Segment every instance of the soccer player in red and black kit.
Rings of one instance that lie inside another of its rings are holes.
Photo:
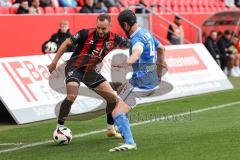
[[[67,96],[61,104],[58,119],[58,123],[57,127],[63,126],[66,119],[70,111],[72,105],[76,98],[78,94],[78,90],[81,82],[101,96],[107,101],[107,105],[115,107],[121,106],[127,106],[127,104],[116,95],[114,91],[110,85],[102,75],[96,71],[96,65],[102,62],[103,58],[113,49],[117,47],[122,48],[128,47],[129,43],[127,39],[119,36],[117,34],[110,32],[111,21],[111,17],[107,14],[100,14],[97,18],[97,28],[84,29],[80,30],[76,34],[65,40],[58,50],[52,62],[48,67],[50,73],[54,71],[59,60],[66,50],[68,46],[76,45],[76,49],[67,63],[65,69],[66,82],[67,92]],[[115,131],[114,125],[114,121],[110,111],[107,115],[108,130],[107,133],[108,136],[114,136],[121,139],[121,134]]]

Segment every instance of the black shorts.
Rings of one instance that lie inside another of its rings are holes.
[[[65,70],[65,75],[66,79],[65,82],[66,84],[70,82],[77,82],[80,86],[80,82],[84,83],[87,87],[92,89],[97,87],[100,84],[106,80],[101,74],[96,72],[95,70],[85,71],[81,68],[74,68],[66,67]]]

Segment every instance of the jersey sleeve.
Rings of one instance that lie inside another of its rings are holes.
[[[135,49],[139,49],[141,51],[141,55],[145,47],[144,42],[141,38],[137,37],[132,39],[131,40],[131,46],[132,44],[131,52],[135,51],[133,50]]]
[[[72,44],[77,44],[86,39],[87,37],[88,31],[85,29],[78,31],[77,33],[71,36],[70,35],[70,40],[74,43]]]
[[[145,43],[142,39],[137,37],[138,38],[133,38],[131,41],[132,46],[139,45],[141,45],[144,49],[144,43]]]

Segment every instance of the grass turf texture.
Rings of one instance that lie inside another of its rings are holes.
[[[177,160],[186,159],[238,159],[240,156],[240,121],[239,117],[240,109],[240,104],[224,108],[193,114],[181,117],[176,120],[171,119],[135,126],[132,128],[135,139],[138,145],[138,150],[121,153],[109,153],[108,149],[114,147],[121,141],[111,138],[106,138],[103,132],[85,137],[75,138],[70,145],[62,146],[58,146],[52,143],[23,149],[11,152],[0,154],[0,160],[11,159],[22,159],[26,160],[31,159],[37,159],[41,160],[46,159],[63,159],[80,160],[95,159],[138,159],[179,159]],[[187,112],[208,107],[240,101],[240,89],[236,89],[220,92],[206,94],[178,99],[169,101],[140,105],[132,111],[131,116],[132,122],[153,118],[152,115],[171,115],[177,113]],[[0,128],[0,144],[5,143],[17,143],[21,142],[27,144],[51,139],[52,133],[55,126],[55,119],[48,121],[40,122],[24,125],[2,125]],[[105,117],[104,116],[88,121],[71,121],[66,123],[66,126],[70,128],[74,134],[84,133],[105,128]],[[12,145],[5,146],[0,146],[0,150],[16,147]],[[239,84],[237,79],[232,80],[234,83]]]

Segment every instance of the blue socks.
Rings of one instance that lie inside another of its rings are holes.
[[[119,113],[113,117],[114,119],[114,121],[123,137],[124,137],[126,145],[127,144],[135,144],[135,142],[134,142],[130,127],[129,121],[126,115],[127,114]]]

